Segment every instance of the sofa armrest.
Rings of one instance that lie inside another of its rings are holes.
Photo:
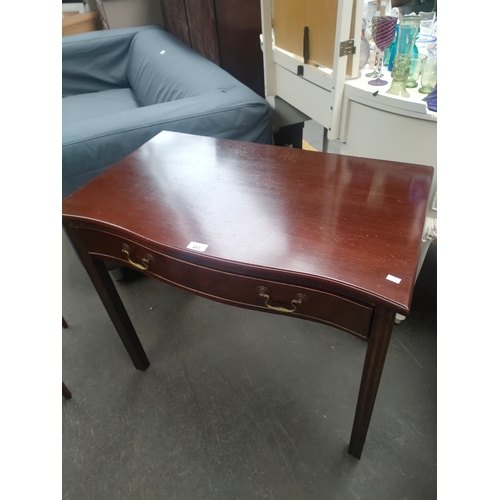
[[[72,95],[118,88],[128,88],[127,68],[128,54],[131,42],[138,32],[149,30],[162,30],[161,26],[145,26],[141,27],[97,31],[79,34],[62,38],[62,97]]]
[[[164,30],[157,30],[139,33],[134,38],[130,47],[127,70],[128,80],[131,87],[142,105],[147,106],[208,94],[243,86],[243,84],[221,68],[181,42],[171,34]]]
[[[232,139],[250,142],[271,143],[272,138],[270,122],[271,109],[266,101],[247,88],[238,88],[226,92],[204,95],[156,105],[148,106],[110,116],[109,119],[91,120],[69,125],[63,129],[62,165],[63,187],[63,196],[67,196],[107,168],[132,152],[163,130],[207,136]]]

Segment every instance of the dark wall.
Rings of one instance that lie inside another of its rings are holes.
[[[260,0],[161,0],[162,10],[165,28],[171,33],[199,53],[220,66],[229,73],[260,95],[264,97],[264,81],[263,58],[259,38],[261,31]]]

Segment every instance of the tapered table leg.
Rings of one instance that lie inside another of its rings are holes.
[[[145,352],[113,282],[103,261],[92,258],[78,237],[78,232],[67,224],[66,229],[77,252],[100,298],[124,345],[136,368],[142,370],[146,370],[150,364]]]
[[[393,311],[383,308],[376,308],[368,342],[356,410],[348,453],[360,460],[362,452],[375,402],[393,327],[395,315]]]
[[[71,399],[72,397],[72,395],[70,391],[64,383],[63,381],[62,384],[62,394],[65,399]]]

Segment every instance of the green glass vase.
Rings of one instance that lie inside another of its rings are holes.
[[[409,93],[406,89],[406,84],[410,71],[413,50],[415,45],[416,38],[420,25],[421,17],[414,15],[400,16],[397,44],[397,51],[394,59],[393,68],[391,73],[392,81],[391,86],[387,92],[390,94],[405,97],[410,97]]]

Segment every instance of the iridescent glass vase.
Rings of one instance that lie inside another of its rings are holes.
[[[406,88],[414,88],[418,86],[417,82],[420,75],[423,62],[427,59],[427,55],[417,53],[417,54],[413,53],[412,55],[409,73],[406,83]]]
[[[420,93],[429,94],[431,93],[437,83],[437,58],[427,58],[422,65],[421,87],[418,89]]]
[[[413,50],[419,28],[421,17],[414,15],[400,16],[397,43],[397,50],[391,74],[392,79],[392,83],[387,93],[394,95],[405,97],[411,96],[406,89],[406,82],[409,76]]]

